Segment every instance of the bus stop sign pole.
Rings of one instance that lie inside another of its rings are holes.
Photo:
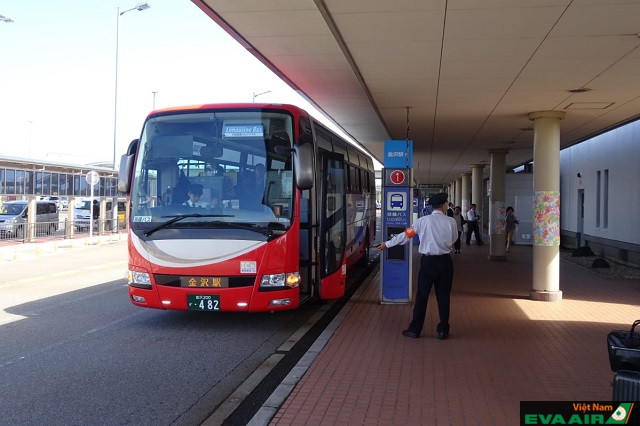
[[[387,140],[384,144],[385,155],[384,159],[383,180],[382,226],[383,242],[402,232],[411,225],[413,213],[413,192],[411,188],[412,146],[412,141],[399,140]],[[409,303],[411,299],[412,263],[412,240],[406,244],[392,247],[383,252],[381,264],[382,272],[381,303]]]

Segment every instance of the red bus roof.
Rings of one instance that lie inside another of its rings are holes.
[[[294,112],[294,111],[299,113],[304,111],[302,109],[294,105],[288,104],[266,103],[221,103],[217,104],[202,104],[178,106],[171,107],[150,111],[149,116],[159,113],[173,112],[192,111],[214,109],[261,109],[270,108],[283,109]]]

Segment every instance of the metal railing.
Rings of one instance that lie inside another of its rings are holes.
[[[88,236],[90,232],[88,221],[69,221],[65,219],[64,221],[48,222],[38,222],[34,224],[24,223],[0,223],[0,242],[35,242],[53,239],[64,239],[84,237]],[[126,229],[126,220],[123,218],[105,220],[97,219],[91,221],[94,235],[105,235],[119,232]]]

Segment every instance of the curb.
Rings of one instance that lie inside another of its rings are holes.
[[[98,235],[91,238],[87,237],[68,239],[40,242],[30,243],[19,243],[6,246],[0,248],[0,261],[12,261],[35,257],[48,254],[53,254],[63,250],[75,249],[101,245],[128,240],[128,233],[116,233],[118,234]]]
[[[349,299],[334,318],[281,383],[272,393],[261,407],[249,422],[248,426],[267,426],[275,416],[280,408],[286,401],[288,397],[322,351],[340,325],[346,317],[354,305],[361,299],[362,295],[370,284],[376,274],[370,272],[365,281],[355,292]]]

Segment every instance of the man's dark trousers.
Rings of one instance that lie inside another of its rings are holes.
[[[466,244],[469,245],[471,240],[471,236],[473,232],[475,234],[476,244],[479,245],[483,245],[483,242],[480,235],[478,221],[468,221],[467,224],[468,228],[467,231],[466,240]]]
[[[452,287],[453,273],[453,264],[450,254],[435,256],[421,256],[421,264],[418,276],[418,287],[413,314],[413,318],[407,330],[420,336],[425,320],[428,298],[432,286],[435,286],[435,291],[439,312],[440,322],[437,326],[437,331],[448,333],[449,329],[450,301],[450,295]]]

